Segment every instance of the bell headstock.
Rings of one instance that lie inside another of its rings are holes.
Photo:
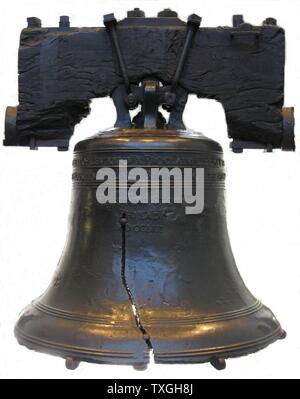
[[[128,12],[127,18],[118,22],[112,13],[104,17],[104,27],[79,28],[71,27],[68,16],[61,16],[58,28],[44,28],[39,18],[28,18],[28,27],[21,32],[19,55],[19,106],[7,108],[4,146],[28,146],[33,149],[42,146],[56,147],[60,150],[67,150],[75,125],[89,114],[89,103],[92,98],[111,96],[117,109],[116,127],[157,127],[175,129],[185,129],[182,117],[188,95],[194,94],[201,98],[215,99],[223,104],[232,151],[242,152],[244,148],[295,150],[293,108],[283,108],[284,95],[285,32],[273,18],[266,18],[260,27],[245,23],[242,15],[233,15],[233,27],[200,28],[201,18],[194,14],[185,22],[181,21],[175,12],[168,9],[160,12],[156,18],[146,18],[142,10],[135,9]],[[171,112],[169,120],[165,120],[159,112],[159,105]],[[141,111],[132,121],[129,110],[141,105]]]

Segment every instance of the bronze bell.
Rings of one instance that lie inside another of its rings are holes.
[[[146,18],[141,10],[135,9],[119,24],[112,13],[104,17],[105,28],[71,28],[67,16],[61,17],[60,28],[43,29],[38,18],[29,18],[29,28],[22,30],[19,57],[19,106],[7,109],[5,143],[10,146],[51,147],[67,150],[74,127],[89,111],[89,100],[94,97],[111,96],[116,107],[117,119],[114,128],[77,143],[75,147],[72,199],[69,236],[55,276],[47,291],[24,310],[15,327],[15,334],[20,344],[35,350],[63,357],[68,368],[75,369],[81,361],[111,364],[125,364],[140,368],[146,367],[151,353],[156,363],[193,363],[210,362],[217,369],[225,368],[225,359],[255,352],[284,337],[285,333],[271,311],[248,291],[236,267],[227,233],[224,184],[225,180],[223,154],[221,145],[199,133],[186,131],[182,118],[188,94],[217,99],[224,105],[232,151],[241,153],[244,148],[272,150],[276,148],[294,151],[293,108],[282,108],[284,77],[284,30],[275,25],[266,23],[258,28],[243,22],[243,16],[234,16],[233,27],[199,29],[201,18],[193,13],[184,24],[172,10],[165,10],[156,18]],[[192,204],[186,199],[181,203],[174,194],[165,202],[159,193],[168,183],[171,193],[183,188],[171,174],[168,180],[148,178],[154,169],[173,171],[184,177],[187,169],[191,172],[185,182],[190,192],[197,191],[197,170],[202,171],[200,177],[204,202],[200,212],[188,211]],[[133,187],[137,183],[128,173],[143,167],[136,196],[143,194],[148,201],[127,201],[127,183]],[[112,192],[114,201],[99,201],[99,186],[104,194]],[[160,106],[170,114],[168,122],[158,110]],[[160,195],[149,201],[153,186]],[[140,110],[133,119],[130,112],[139,106]],[[109,181],[109,172],[116,177]]]
[[[147,364],[152,349],[156,363],[184,363],[211,362],[218,368],[224,367],[224,359],[254,352],[283,337],[284,332],[272,312],[248,291],[236,267],[227,233],[224,191],[225,176],[222,150],[219,144],[201,135],[172,130],[146,129],[123,129],[104,132],[76,144],[74,158],[73,189],[69,236],[57,272],[47,291],[24,311],[17,324],[15,332],[19,342],[33,349],[67,358],[67,367],[75,367],[79,361],[140,365]],[[117,170],[119,161],[127,159],[129,169],[135,167],[204,168],[205,206],[202,213],[186,215],[184,204],[171,203],[167,204],[99,204],[96,199],[97,182],[96,173],[100,168],[107,167]]]

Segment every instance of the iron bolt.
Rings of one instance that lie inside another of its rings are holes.
[[[237,27],[242,24],[244,23],[244,19],[243,15],[239,14],[237,15],[233,15],[232,20],[233,27]]]
[[[144,11],[139,8],[134,8],[133,10],[127,11],[127,17],[145,17],[145,15]]]
[[[169,91],[165,93],[164,98],[164,103],[163,105],[165,109],[169,109],[170,108],[175,104],[176,100],[176,94],[172,92]]]
[[[201,23],[202,18],[199,16],[195,14],[191,14],[188,18],[187,23],[188,26],[196,30],[197,29],[198,29]]]
[[[105,27],[106,27],[110,28],[108,27],[115,26],[117,23],[117,21],[113,13],[108,14],[104,15],[103,20]]]
[[[268,25],[272,25],[276,26],[277,24],[277,20],[275,18],[269,17],[270,18],[266,18],[263,23],[263,24]]]
[[[160,17],[176,17],[178,16],[177,12],[174,11],[169,8],[167,8],[163,10],[159,12],[158,12],[157,16]]]
[[[42,26],[42,23],[40,19],[36,17],[29,17],[27,18],[28,28],[38,28]]]
[[[59,26],[62,27],[70,27],[70,23],[69,16],[60,16]]]
[[[126,98],[126,102],[130,110],[131,109],[135,109],[138,104],[137,99],[135,95],[136,94],[130,93],[129,93]]]

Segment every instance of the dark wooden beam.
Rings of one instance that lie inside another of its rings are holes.
[[[110,40],[104,28],[42,28],[37,26],[24,29],[21,34],[19,54],[19,102],[15,136],[6,134],[6,145],[29,145],[31,136],[43,143],[60,140],[67,146],[75,125],[89,113],[89,103],[91,99],[110,95],[115,88],[123,82],[114,56]],[[284,92],[285,35],[283,29],[275,25],[264,25],[257,27],[247,24],[234,27],[200,28],[195,37],[178,84],[189,93],[202,98],[214,99],[223,104],[228,128],[228,136],[234,140],[261,143],[263,146],[269,144],[274,148],[281,148],[283,129],[282,109]],[[171,83],[186,35],[186,27],[183,23],[175,26],[149,26],[143,24],[131,26],[121,22],[118,27],[118,36],[131,83],[137,83],[146,76],[154,76],[166,85]]]

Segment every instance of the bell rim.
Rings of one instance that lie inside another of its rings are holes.
[[[15,335],[19,344],[27,348],[41,353],[48,354],[65,359],[70,357],[79,361],[101,364],[122,365],[149,364],[149,349],[145,349],[143,356],[143,360],[139,357],[134,356],[134,354],[129,352],[126,353],[113,351],[102,352],[98,352],[88,350],[67,348],[63,345],[59,346],[42,340],[27,336],[21,332],[19,328],[15,327]],[[279,326],[277,330],[268,336],[261,339],[254,340],[246,344],[242,344],[238,347],[224,347],[223,351],[218,348],[204,351],[188,351],[159,353],[154,351],[154,360],[155,364],[197,364],[211,362],[213,358],[218,357],[225,359],[240,357],[255,353],[265,348],[280,339],[283,333],[283,329]]]
[[[168,329],[164,329],[165,338],[156,334],[155,329],[149,329],[146,323],[153,347],[154,363],[175,363],[179,364],[186,363],[198,363],[211,362],[213,358],[220,357],[225,359],[243,356],[259,351],[283,337],[283,329],[269,309],[263,305],[261,309],[257,311],[257,315],[242,316],[248,320],[248,326],[252,331],[251,335],[255,337],[258,333],[257,329],[259,325],[259,313],[264,311],[268,320],[273,323],[268,333],[260,333],[259,337],[239,342],[238,336],[234,336],[236,341],[230,344],[225,338],[222,346],[212,342],[210,347],[201,345],[201,335],[191,339],[187,345],[182,343],[187,341],[184,336],[177,338],[168,336]],[[70,337],[69,343],[59,341],[59,326],[56,331],[56,343],[54,340],[55,334],[46,338],[37,337],[40,331],[44,331],[46,325],[56,323],[55,319],[62,319],[56,316],[43,314],[45,323],[40,325],[40,317],[42,313],[31,305],[27,311],[33,311],[31,325],[35,319],[36,329],[25,334],[26,324],[22,326],[19,320],[15,327],[14,332],[19,344],[36,351],[53,355],[64,358],[70,357],[79,361],[103,364],[116,364],[125,365],[144,364],[149,362],[150,352],[141,336],[133,337],[127,349],[120,350],[112,338],[104,350],[100,349],[102,339],[95,340],[93,346],[85,347],[81,344],[75,345],[74,337]],[[70,323],[73,328],[76,324],[79,332],[81,326],[89,323],[65,319],[63,323]],[[228,320],[229,328],[221,334],[227,335],[234,331],[234,320]],[[115,341],[126,340],[125,335],[122,339],[123,332],[119,331]],[[186,332],[187,327],[183,325],[178,331]],[[126,330],[126,326],[122,326],[121,330]],[[167,338],[167,346],[163,341]],[[167,327],[172,330],[173,326]],[[36,337],[32,334],[34,330]],[[114,329],[114,326],[109,326]]]

